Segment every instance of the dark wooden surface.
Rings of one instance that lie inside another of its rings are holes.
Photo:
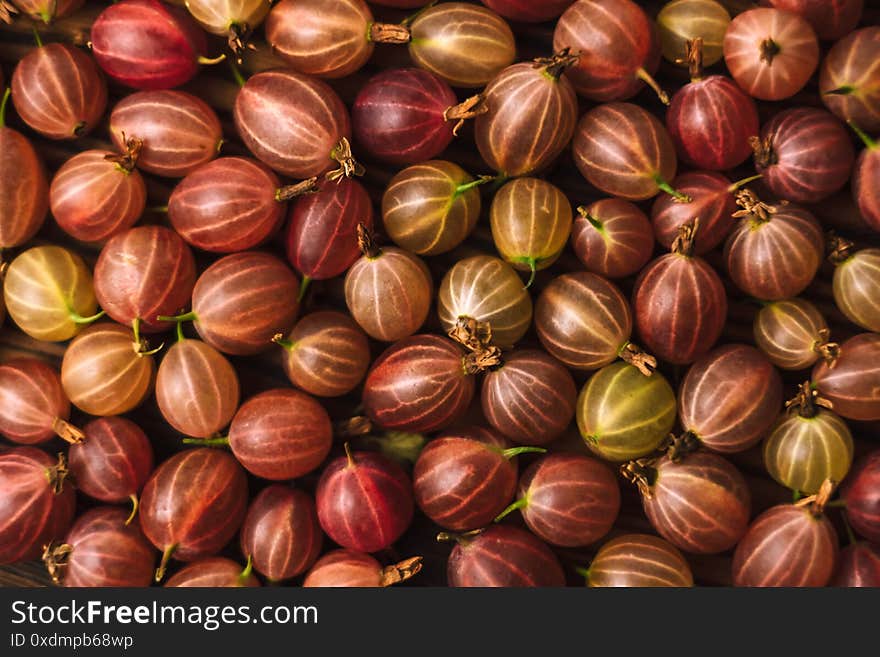
[[[414,525],[390,552],[379,556],[388,561],[414,554],[425,555],[425,569],[410,585],[439,585],[445,582],[445,559],[450,547],[433,541],[438,528],[418,514]],[[184,88],[200,96],[216,108],[225,128],[224,155],[242,154],[229,113],[237,88],[228,68],[223,64],[206,68]],[[878,244],[878,237],[863,226],[847,190],[812,209],[828,228],[834,228],[861,245]],[[280,366],[280,350],[272,350],[259,357],[232,359],[242,379],[242,398],[272,387],[289,385]],[[791,499],[791,493],[771,480],[763,468],[759,447],[731,459],[746,473],[754,495],[753,513]],[[31,136],[52,172],[78,150],[109,146],[106,123],[88,136],[73,142],[49,142],[23,127],[10,108],[9,124]],[[0,362],[18,355],[36,356],[58,365],[66,345],[41,343],[28,338],[8,320],[0,331]],[[379,69],[410,65],[405,48],[397,46],[379,46],[369,66],[352,77],[331,83],[350,106],[360,85]],[[20,19],[10,26],[0,24],[0,65],[8,81],[16,62],[33,46],[30,22]],[[93,1],[72,17],[39,29],[44,40],[86,44],[89,25],[104,5]],[[161,457],[181,448],[181,436],[165,425],[152,398],[129,416],[145,428]],[[820,306],[832,325],[834,339],[841,341],[859,331],[834,308],[830,283],[831,268],[827,265],[805,295]],[[545,176],[566,192],[573,204],[585,204],[601,196],[581,178],[567,152]],[[453,261],[476,252],[494,252],[485,215],[491,191],[484,189],[484,216],[472,239],[451,253],[427,260],[437,283]],[[751,342],[751,321],[758,307],[728,285],[731,303],[730,318],[723,337],[724,342]],[[552,25],[515,26],[520,60],[548,54],[552,38]],[[688,557],[699,584],[722,585],[730,583],[730,554],[707,557]],[[652,531],[642,512],[635,489],[623,483],[624,505],[613,534]],[[40,586],[50,583],[40,563],[28,563],[0,568],[0,586]],[[472,174],[489,173],[474,146],[469,127],[442,157],[458,162]],[[314,284],[303,311],[331,307],[345,309],[340,280]],[[54,243],[72,246],[92,263],[99,247],[72,242],[49,218],[34,243]],[[366,159],[367,173],[364,179],[378,207],[384,185],[396,171]],[[797,104],[820,106],[813,79],[807,89],[785,103],[759,103],[762,119],[785,107]],[[877,423],[850,423],[855,435],[858,454],[880,444]],[[533,287],[533,299],[552,277],[564,271],[582,269],[572,252],[566,252],[555,267],[539,275]],[[243,68],[248,73],[280,65],[257,38],[258,51],[247,55]],[[149,206],[164,206],[175,181],[148,176]],[[594,549],[557,551],[574,584],[579,581],[572,568],[588,564]],[[358,413],[357,394],[325,403],[336,421]],[[658,78],[670,94],[687,80],[685,71],[663,62]],[[585,450],[574,426],[553,449]],[[662,107],[648,90],[635,99],[662,117]],[[880,6],[869,1],[863,24],[880,23]],[[666,366],[663,371],[676,386],[686,369]],[[375,8],[378,20],[399,20],[402,13]],[[787,393],[807,375],[798,373],[786,376]],[[111,84],[110,108],[127,90]],[[143,222],[163,223],[162,214],[147,212]],[[750,163],[731,175],[733,179],[753,174]],[[313,474],[297,484],[313,490],[317,475]],[[213,39],[212,53],[223,52],[222,39]],[[478,402],[466,421],[480,421]],[[281,239],[276,238],[269,247],[282,255]],[[434,312],[425,330],[439,330]],[[653,14],[662,3],[641,2]],[[707,258],[721,270],[717,251]],[[75,411],[73,421],[80,424],[88,419]],[[532,332],[522,344],[539,344]],[[226,553],[241,560],[235,544]],[[266,483],[251,479],[252,492]],[[628,294],[633,280],[621,282]],[[46,449],[62,449],[61,443],[51,443]],[[201,268],[211,260],[200,256]],[[373,344],[374,356],[383,346]],[[723,71],[723,65],[716,65],[711,71]],[[577,374],[579,384],[587,375]],[[90,504],[80,496],[81,506]]]

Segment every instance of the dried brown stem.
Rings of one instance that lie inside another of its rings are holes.
[[[794,506],[803,507],[807,507],[812,514],[817,517],[821,516],[833,493],[838,483],[830,479],[825,479],[821,485],[818,493],[812,496],[804,498],[796,502]]]
[[[491,344],[492,336],[491,325],[487,322],[480,322],[470,317],[459,317],[452,329],[448,331],[447,335],[452,339],[463,346],[470,351],[483,351]]]
[[[411,40],[411,33],[409,29],[406,25],[374,22],[370,24],[368,36],[369,40],[374,43],[395,44],[408,44]]]
[[[622,360],[635,367],[645,376],[651,376],[656,369],[657,363],[656,358],[645,352],[640,347],[628,341],[619,352],[619,356]]]
[[[696,434],[690,431],[686,431],[677,437],[673,433],[668,437],[665,447],[667,455],[672,462],[678,462],[684,459],[687,455],[696,451],[703,445]]]
[[[786,410],[790,413],[797,412],[799,416],[806,418],[813,418],[818,412],[818,407],[829,409],[833,409],[833,405],[830,401],[819,396],[818,391],[812,388],[809,380],[799,385],[798,392],[795,397],[787,401],[785,405]]]
[[[64,453],[58,453],[58,461],[56,465],[48,468],[47,475],[54,494],[59,494],[62,492],[65,480],[69,474],[67,460]]]
[[[288,201],[303,195],[316,192],[318,189],[318,183],[319,181],[317,177],[313,177],[291,185],[282,186],[275,191],[275,199],[280,202]]]
[[[489,111],[484,94],[477,94],[456,105],[450,107],[445,110],[443,114],[444,121],[448,122],[452,121],[456,122],[453,128],[453,135],[458,136],[460,129],[464,125],[466,120],[472,119]]]
[[[819,340],[815,341],[813,345],[813,351],[819,355],[830,368],[833,367],[840,355],[840,347],[838,343],[829,341],[830,337],[830,329],[824,328],[818,331]]]
[[[235,61],[238,65],[242,65],[242,56],[245,49],[256,51],[256,47],[248,42],[252,32],[251,26],[245,22],[240,24],[232,24],[227,35],[227,42],[230,49],[235,56]]]
[[[380,585],[386,587],[409,579],[421,571],[424,559],[420,556],[415,556],[404,560],[396,564],[384,568],[380,576]]]
[[[381,254],[381,250],[376,242],[374,234],[370,230],[367,225],[362,222],[357,225],[357,241],[358,247],[365,256],[372,259],[377,257]]]
[[[699,219],[695,218],[690,222],[686,222],[679,227],[678,232],[671,245],[671,252],[677,254],[689,257],[693,255],[696,237],[699,225]]]
[[[753,151],[756,163],[759,167],[766,168],[776,162],[776,156],[773,149],[772,136],[768,136],[763,140],[757,136],[753,135],[747,139]]]
[[[73,546],[65,543],[61,544],[51,542],[46,545],[41,558],[52,580],[56,585],[60,584],[70,556],[73,550]]]
[[[576,64],[581,56],[581,52],[571,53],[571,48],[567,47],[549,57],[541,57],[533,60],[535,68],[543,68],[545,74],[554,79],[558,80],[566,69]]]
[[[360,163],[356,161],[352,154],[351,145],[348,139],[343,137],[331,152],[331,158],[340,164],[340,168],[329,172],[326,175],[327,180],[334,181],[338,181],[345,177],[361,176],[365,174],[365,169]]]
[[[703,40],[701,36],[686,42],[686,62],[688,65],[691,81],[697,81],[703,78]]]
[[[735,195],[736,204],[743,209],[732,214],[732,217],[739,218],[748,216],[758,221],[765,222],[770,220],[770,216],[778,211],[777,207],[763,202],[750,189],[741,189]]]
[[[489,346],[482,350],[469,353],[464,357],[464,369],[467,374],[472,375],[480,373],[493,368],[499,367],[502,363],[501,352],[500,348],[493,346]]]
[[[828,260],[836,266],[838,266],[853,256],[854,243],[842,237],[838,236],[831,232],[828,236],[826,244],[826,249],[828,253]]]
[[[623,464],[620,468],[620,473],[623,478],[629,482],[636,485],[640,493],[645,498],[649,500],[652,496],[651,486],[653,485],[657,472],[654,466],[655,462],[652,458],[643,458]]]
[[[105,156],[106,160],[116,163],[122,169],[127,172],[133,171],[135,167],[141,151],[143,147],[143,140],[135,137],[127,138],[123,131],[122,138],[125,148],[125,152],[117,154],[109,154]]]
[[[768,66],[772,65],[773,60],[777,54],[781,52],[780,48],[773,39],[768,37],[761,42],[759,47],[760,49],[760,61],[767,62]]]
[[[82,442],[85,438],[85,434],[78,428],[61,418],[56,417],[53,421],[52,426],[53,432],[63,440],[70,444],[77,444]]]

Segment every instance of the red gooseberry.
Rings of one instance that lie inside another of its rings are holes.
[[[478,371],[464,355],[458,345],[448,338],[428,334],[412,336],[399,341],[387,349],[376,359],[367,375],[363,392],[363,404],[366,415],[378,426],[385,429],[425,433],[446,428],[465,413],[473,398],[475,387],[473,372]]]
[[[330,462],[324,469],[316,489],[317,514],[321,527],[330,538],[342,547],[363,552],[375,552],[390,547],[406,530],[412,521],[414,506],[411,480],[399,465],[382,455],[368,452],[352,452],[346,443],[346,454]]]
[[[276,484],[263,489],[250,503],[242,525],[240,542],[242,551],[253,564],[254,570],[266,577],[269,582],[278,582],[289,579],[306,571],[314,562],[320,554],[323,538],[317,517],[314,500],[306,493],[290,487]]]
[[[95,294],[102,308],[112,319],[146,333],[162,332],[172,326],[172,322],[158,320],[159,316],[175,315],[188,305],[196,280],[196,266],[194,257],[188,246],[173,230],[158,225],[149,225],[133,228],[110,239],[101,250],[95,266],[94,279]]]
[[[332,428],[329,416],[323,407],[311,397],[297,390],[279,388],[260,393],[245,401],[234,415],[229,430],[228,441],[234,455],[246,470],[262,478],[277,481],[295,479],[315,470],[324,461],[332,446]]]
[[[65,587],[147,587],[152,582],[155,560],[155,551],[137,524],[130,524],[126,521],[127,511],[114,507],[97,507],[82,514],[61,542],[48,545],[43,554],[43,560],[53,581]]]
[[[592,100],[601,102],[625,100],[635,96],[645,82],[656,91],[664,103],[668,104],[668,98],[653,79],[660,63],[660,47],[655,25],[640,6],[630,0],[578,0],[565,11],[557,23],[553,37],[553,45],[555,52],[569,47],[573,53],[580,53],[578,63],[565,73],[578,93]]]
[[[351,550],[342,549],[329,552],[320,558],[307,573],[302,587],[369,587],[373,588],[386,587],[407,580],[419,572],[422,567],[422,557],[413,557],[396,564],[384,567],[370,555]]]
[[[244,518],[248,496],[246,475],[231,455],[217,449],[199,448],[184,451],[176,454],[158,466],[144,487],[139,517],[142,530],[151,543],[163,553],[162,560],[156,572],[156,580],[161,581],[171,557],[182,561],[189,561],[216,554],[233,538]]]
[[[705,260],[693,254],[698,225],[694,222],[683,225],[670,253],[655,260],[642,271],[637,280],[633,292],[633,312],[639,335],[648,350],[663,360],[677,364],[688,364],[709,351],[721,335],[727,319],[727,296],[721,278]]]
[[[723,45],[725,63],[733,78],[749,95],[762,100],[781,100],[792,96],[802,89],[817,68],[819,57],[819,49],[817,37],[811,25],[799,15],[773,8],[755,8],[742,12],[733,19],[725,34]]]
[[[41,450],[31,447],[17,447],[0,453],[0,488],[4,493],[0,498],[0,564],[9,564],[36,559],[42,552],[43,546],[64,536],[73,521],[75,506],[75,494],[72,486],[66,480],[68,472],[65,458],[60,454],[57,461]]]
[[[551,57],[515,64],[506,68],[493,79],[483,92],[486,112],[477,117],[475,124],[475,141],[485,162],[494,170],[511,177],[526,175],[543,170],[552,164],[570,142],[575,130],[578,110],[576,94],[570,82],[561,74],[578,61],[578,57],[565,50]],[[530,102],[521,102],[527,97]]]
[[[79,153],[68,160],[59,168],[51,182],[49,199],[52,215],[63,230],[75,239],[88,242],[102,242],[132,227],[140,218],[146,206],[146,186],[140,173],[134,169],[141,143],[136,140],[128,140],[132,147],[125,155],[102,150],[89,150]]]
[[[18,63],[11,79],[12,99],[18,114],[27,125],[40,134],[51,139],[72,139],[89,133],[101,119],[107,105],[107,89],[106,84],[92,58],[75,47],[56,43],[51,43],[43,46],[38,43],[38,47],[27,53]]]
[[[654,239],[650,223],[642,210],[631,202],[613,198],[607,198],[596,201],[588,206],[580,206],[572,227],[572,246],[576,255],[590,272],[612,279],[627,277],[640,271],[650,259],[654,249]]]
[[[547,545],[527,531],[515,527],[495,525],[477,533],[458,536],[442,534],[437,538],[456,541],[448,560],[447,569],[448,584],[453,587],[559,587],[565,585],[565,577],[559,561]]]
[[[205,35],[186,11],[155,0],[122,0],[102,10],[91,26],[90,37],[94,58],[108,76],[124,85],[138,89],[168,89],[185,83],[196,75],[201,63],[214,63],[204,57],[207,45]]]
[[[221,124],[214,110],[200,98],[182,91],[143,91],[128,95],[116,104],[110,115],[110,135],[117,148],[124,153],[127,148],[127,140],[133,138],[144,143],[138,154],[137,166],[144,171],[166,177],[183,177],[201,165],[215,158],[223,141]]]
[[[564,547],[586,546],[599,540],[611,530],[620,510],[620,491],[615,475],[608,466],[596,459],[578,454],[557,453],[545,456],[534,462],[521,476],[518,488],[519,498],[502,513],[500,518],[515,510],[520,510],[527,527],[541,539],[551,544]]]
[[[172,427],[186,435],[197,438],[209,438],[229,424],[238,407],[240,392],[237,373],[227,359],[211,346],[198,340],[180,339],[166,352],[158,369],[156,380],[156,400],[161,414]]]

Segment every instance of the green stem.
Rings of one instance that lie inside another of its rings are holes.
[[[5,120],[7,104],[11,94],[11,87],[7,87],[0,102],[0,128],[5,127]]]
[[[229,65],[232,72],[234,78],[239,87],[245,87],[246,81],[240,70],[233,59],[229,59]]]
[[[792,494],[793,502],[794,503],[798,502],[799,500],[803,498],[803,494],[798,490],[793,490]]]
[[[577,207],[577,212],[593,226],[596,230],[600,232],[604,232],[604,225],[602,221],[596,218],[589,213],[588,209],[584,206]]]
[[[158,582],[163,579],[169,562],[178,545],[174,544],[169,546],[164,549],[160,564],[155,573],[155,581]]]
[[[84,317],[79,314],[73,310],[69,310],[69,316],[71,320],[76,324],[89,324],[101,318],[106,314],[103,310],[93,315],[88,317]]]
[[[831,501],[825,504],[825,508],[846,508],[846,501],[841,498],[836,500]]]
[[[312,278],[308,276],[303,276],[299,289],[298,297],[298,301],[300,304],[307,293],[309,288]]]
[[[527,506],[528,504],[528,498],[524,496],[512,503],[499,514],[495,517],[494,522],[498,523],[504,519],[508,515]]]
[[[229,438],[225,435],[220,437],[206,438],[183,438],[183,444],[196,445],[203,447],[224,447],[229,445]]]
[[[159,206],[152,206],[146,209],[147,212],[166,214],[168,213],[168,205],[161,205]]]
[[[482,175],[475,180],[461,184],[456,188],[453,195],[453,199],[457,198],[468,191],[488,183],[495,181],[497,178],[496,176]]]
[[[194,310],[189,312],[174,316],[162,315],[157,317],[157,321],[182,323],[183,322],[194,322],[199,320]]]
[[[878,142],[872,138],[851,120],[848,120],[847,123],[851,128],[860,138],[869,150],[875,150],[878,146]]]
[[[35,42],[38,48],[42,48],[43,44],[40,36],[38,31],[37,31],[36,27],[33,27],[33,34]]]
[[[244,568],[238,577],[238,582],[239,586],[244,586],[247,581],[251,575],[253,570],[253,562],[252,555],[249,554],[247,560],[246,564]]]
[[[132,503],[132,510],[129,516],[125,522],[125,525],[128,526],[136,516],[139,508],[139,500],[137,494],[132,493],[129,498]]]
[[[526,453],[546,453],[547,449],[539,447],[520,446],[512,448],[506,449],[501,452],[505,459],[510,459],[518,455]]]
[[[759,174],[752,176],[748,177],[733,183],[728,189],[731,194],[744,186],[749,183],[761,179],[763,176],[763,174]]]
[[[227,55],[222,54],[214,58],[210,58],[200,55],[196,60],[198,64],[203,65],[214,65],[219,63],[225,60]]]
[[[691,197],[676,190],[658,174],[655,174],[653,178],[658,188],[674,197],[678,201],[684,203],[689,203],[693,200]]]
[[[824,95],[849,95],[855,92],[856,88],[851,85],[844,85],[835,89],[824,92]]]
[[[294,350],[295,346],[295,342],[284,338],[280,333],[273,337],[272,341],[276,344],[282,347],[288,351]]]
[[[576,573],[582,576],[587,580],[589,580],[590,576],[590,568],[577,567],[574,569]]]
[[[179,321],[176,325],[176,337],[178,342],[182,342],[186,339],[183,332],[183,323]]]
[[[525,257],[516,259],[517,263],[525,264],[529,266],[530,276],[525,286],[526,289],[530,288],[534,281],[536,276],[538,259],[531,257]]]

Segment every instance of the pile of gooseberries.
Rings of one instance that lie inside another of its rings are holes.
[[[880,586],[880,354],[880,11],[859,0],[764,0],[754,3],[707,0],[440,0],[116,0],[0,0],[0,578],[45,565],[43,581],[61,586],[554,587],[827,586]]]

